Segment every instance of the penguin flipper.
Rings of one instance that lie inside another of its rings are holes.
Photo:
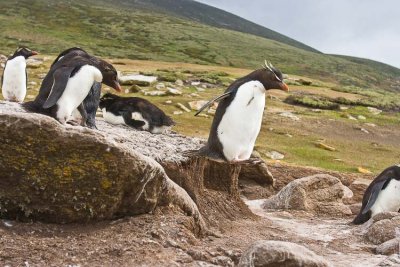
[[[134,128],[139,128],[145,125],[146,124],[145,122],[140,120],[136,120],[132,119],[132,113],[129,111],[121,111],[120,114],[121,114],[123,118],[125,123],[129,126],[133,127]]]
[[[54,72],[53,77],[53,84],[49,95],[47,99],[43,105],[43,108],[47,109],[50,108],[56,104],[59,99],[62,95],[65,89],[68,82],[69,77],[76,67],[61,67]]]
[[[209,107],[215,102],[217,102],[230,96],[232,92],[227,92],[213,99],[208,102],[202,107],[199,110],[195,115],[196,116],[200,114],[203,110]]]
[[[379,195],[379,194],[387,181],[388,180],[384,180],[373,184],[371,188],[368,193],[369,193],[369,196],[367,204],[365,206],[361,212],[361,214],[366,214],[371,208],[374,204]]]

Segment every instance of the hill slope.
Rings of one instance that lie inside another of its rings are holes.
[[[320,53],[319,51],[313,48],[279,33],[225,11],[208,5],[191,0],[116,0],[119,4],[136,8],[138,7],[150,10],[156,10],[183,18],[188,19],[208,25],[251,34],[273,40],[308,51]]]
[[[377,87],[393,90],[399,88],[397,80],[400,75],[400,70],[390,66],[382,71],[368,61],[356,61],[344,58],[311,52],[278,42],[252,35],[209,26],[158,11],[146,9],[140,5],[128,5],[120,0],[114,2],[87,0],[71,0],[67,2],[59,0],[22,0],[14,1],[0,0],[0,53],[9,54],[18,44],[25,44],[46,53],[57,53],[63,49],[73,46],[80,46],[95,54],[105,57],[172,61],[254,68],[259,68],[264,59],[268,59],[287,73],[302,75],[339,84],[363,87]]]

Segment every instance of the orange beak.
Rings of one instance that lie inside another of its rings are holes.
[[[114,86],[113,87],[116,91],[121,92],[122,92],[122,89],[118,81],[114,81]]]
[[[288,92],[289,91],[289,87],[287,85],[287,83],[286,85],[283,81],[280,85],[280,87],[283,91]]]
[[[37,55],[40,54],[36,51],[31,51],[32,55]]]

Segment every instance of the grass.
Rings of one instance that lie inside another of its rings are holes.
[[[377,62],[358,60],[312,52],[269,39],[235,31],[212,27],[166,13],[149,6],[145,9],[141,9],[132,2],[120,1],[111,4],[104,1],[84,0],[71,0],[67,2],[59,0],[19,0],[17,5],[12,1],[0,0],[0,37],[2,41],[0,45],[0,53],[8,54],[15,50],[17,45],[24,44],[47,54],[55,54],[72,46],[80,46],[97,55],[110,58],[123,58],[158,61],[183,62],[198,64],[228,66],[253,69],[259,67],[266,58],[286,73],[299,75],[342,86],[355,86],[365,89],[380,88],[386,90],[399,89],[397,81],[400,74],[400,70],[389,66],[377,68]]]
[[[275,150],[285,154],[284,162],[304,166],[309,166],[345,172],[357,172],[357,168],[361,166],[377,173],[386,167],[396,163],[400,157],[400,144],[398,143],[400,130],[400,113],[384,112],[379,115],[372,115],[365,106],[350,106],[348,110],[324,110],[318,113],[314,112],[309,108],[291,105],[283,102],[288,94],[275,90],[268,93],[274,98],[267,97],[267,106],[262,128],[256,143],[256,149],[263,157],[267,151]],[[179,96],[145,96],[141,93],[132,93],[124,96],[137,96],[145,98],[158,106],[173,118],[177,123],[173,130],[186,135],[207,138],[211,123],[213,118],[194,117],[194,111],[173,116],[173,112],[179,110],[176,106],[178,102],[186,105],[190,101],[210,99],[224,91],[226,86],[222,84],[216,84],[213,88],[209,88],[202,92],[198,92],[193,86],[186,86],[182,87],[183,95]],[[233,80],[250,72],[252,70],[233,68],[153,61],[142,61],[122,59],[111,59],[119,63],[114,66],[119,70],[125,72],[134,72],[141,71],[151,74],[173,75],[184,80],[193,79],[197,80],[206,75],[220,79]],[[33,96],[37,94],[40,83],[39,74],[46,73],[52,58],[45,61],[45,66],[38,69],[28,69],[29,80],[37,83],[29,88],[28,95]],[[344,94],[324,87],[317,87],[309,86],[307,91],[317,96],[323,88],[325,94]],[[280,117],[279,112],[289,110],[298,115],[301,119],[297,122]],[[315,147],[315,142],[323,138],[326,144],[335,147],[337,151],[328,151]],[[368,128],[372,134],[366,135],[358,129],[368,122],[376,124],[377,128]],[[358,116],[363,115],[367,120],[350,121],[346,115]],[[190,94],[195,92],[201,96],[192,98]],[[176,87],[174,83],[164,82],[167,86]],[[299,86],[292,88],[296,91],[306,87]],[[166,100],[172,100],[173,104],[165,104]],[[145,88],[150,91],[155,88]],[[292,137],[285,135],[289,133]]]

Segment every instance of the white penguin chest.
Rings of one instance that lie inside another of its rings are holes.
[[[24,100],[26,93],[26,61],[23,56],[19,56],[7,61],[3,76],[2,92],[3,96],[6,100],[21,102]]]
[[[95,81],[100,82],[102,81],[102,75],[100,71],[96,68],[89,65],[82,66],[79,71],[72,77],[68,81],[62,95],[57,102],[58,107],[57,118],[69,118],[74,110],[81,104],[88,94],[91,88]]]
[[[391,179],[391,180],[384,190],[381,190],[378,197],[375,202],[373,206],[371,207],[372,217],[377,214],[386,211],[390,211],[397,212],[400,208],[400,181],[393,179]]]
[[[255,142],[261,128],[262,120],[265,104],[265,90],[263,85],[257,81],[250,81],[239,87],[235,97],[225,111],[217,130],[218,132],[218,137],[223,146],[223,152],[228,161],[237,160],[244,160],[249,158],[253,150]]]

